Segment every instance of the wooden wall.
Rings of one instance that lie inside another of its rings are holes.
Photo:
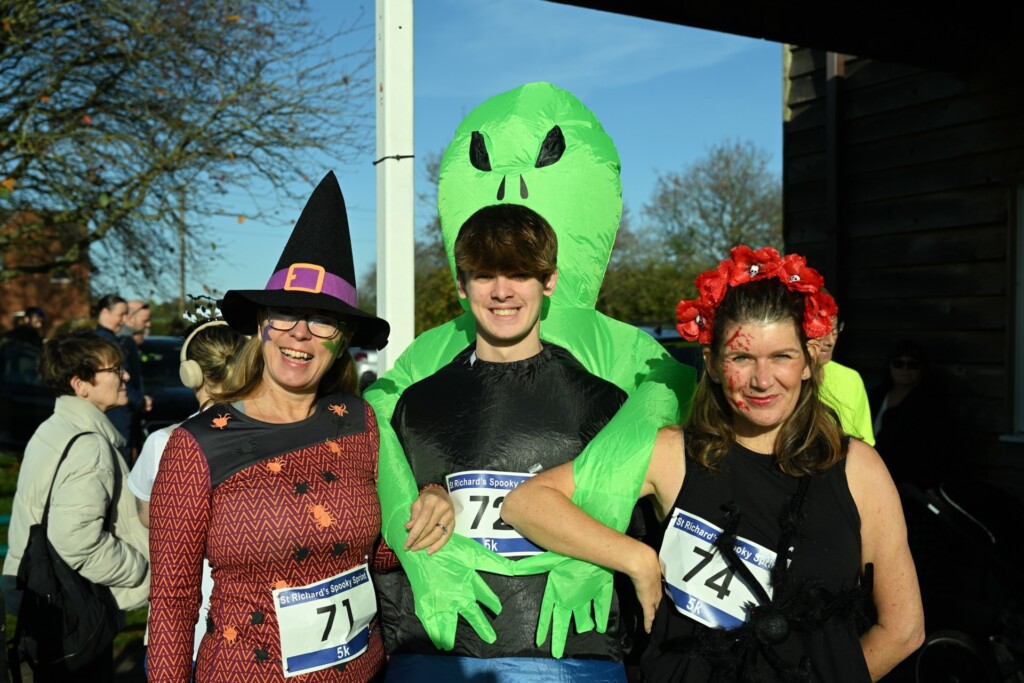
[[[787,250],[806,254],[836,296],[846,328],[837,347],[837,359],[860,370],[869,387],[879,381],[886,354],[894,340],[905,338],[922,344],[949,390],[954,417],[951,434],[977,463],[985,463],[991,454],[1015,450],[998,439],[1011,431],[1014,360],[1014,286],[1016,275],[1016,191],[1024,182],[1024,100],[1020,92],[1021,77],[999,62],[956,74],[852,57],[840,58],[840,75],[827,79],[829,53],[788,46],[785,77],[784,170],[784,229]]]

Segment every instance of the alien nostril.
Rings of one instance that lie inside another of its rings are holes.
[[[505,192],[505,177],[503,176],[498,189],[497,196],[498,201],[503,200]]]
[[[524,177],[520,175],[520,194],[522,199],[528,199],[528,192]]]

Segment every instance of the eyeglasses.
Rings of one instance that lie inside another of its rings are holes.
[[[351,326],[346,322],[325,314],[301,314],[291,310],[271,308],[266,311],[267,320],[272,328],[279,331],[290,331],[297,325],[300,320],[305,320],[310,333],[315,337],[327,339],[334,337],[341,330],[347,331]]]
[[[920,369],[921,364],[919,360],[913,359],[893,359],[890,366],[894,369],[905,369],[916,370]]]
[[[99,373],[108,372],[115,373],[118,377],[122,376],[125,372],[125,368],[123,364],[122,365],[114,366],[106,368],[100,368],[95,370],[95,373]]]

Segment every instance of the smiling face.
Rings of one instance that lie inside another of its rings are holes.
[[[529,358],[541,351],[539,323],[545,296],[553,294],[558,275],[557,271],[543,280],[533,275],[494,273],[482,271],[464,272],[464,281],[458,281],[459,296],[468,302],[469,308],[476,322],[477,341],[476,352],[481,361],[508,362]]]
[[[336,315],[328,312],[305,309],[275,309],[299,318],[289,330],[274,329],[265,311],[261,318],[260,331],[264,364],[263,381],[292,393],[315,393],[321,379],[347,345],[349,339],[347,331],[343,329],[326,338],[316,336],[310,332],[310,317],[318,334],[323,334],[321,326],[329,319],[341,322]],[[276,327],[288,326],[275,322]]]
[[[129,312],[125,320],[125,324],[132,330],[137,333],[147,333],[151,325],[152,314],[148,305],[141,301],[134,300],[127,303]]]
[[[795,324],[790,320],[763,324],[746,322],[727,325],[718,357],[713,357],[710,349],[705,347],[706,366],[713,381],[720,383],[731,410],[733,427],[739,443],[758,452],[769,453],[774,450],[775,439],[784,422],[793,414],[799,400],[804,381],[811,377],[811,370]],[[812,340],[808,345],[810,353],[817,353],[817,342]]]
[[[103,308],[99,310],[98,317],[98,324],[116,334],[121,331],[125,324],[128,310],[127,303],[122,301],[114,304],[109,308]]]
[[[77,396],[90,402],[101,411],[105,412],[112,407],[127,405],[127,395],[125,383],[129,377],[128,373],[123,370],[121,358],[107,358],[97,359],[95,374],[91,382],[75,376],[72,380],[72,388]]]

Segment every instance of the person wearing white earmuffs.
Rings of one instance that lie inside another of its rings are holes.
[[[244,345],[246,338],[231,328],[220,317],[208,317],[211,313],[218,314],[199,305],[197,315],[188,314],[193,323],[186,333],[180,353],[179,375],[183,385],[194,390],[198,404],[197,414],[214,404],[209,392],[219,388],[232,370],[232,362]],[[149,502],[163,451],[177,423],[149,434],[128,477],[128,487],[136,497],[140,520],[149,528]],[[204,609],[208,604],[213,584],[208,563],[204,560],[202,589]],[[194,657],[206,628],[205,620],[201,617],[196,624]]]

